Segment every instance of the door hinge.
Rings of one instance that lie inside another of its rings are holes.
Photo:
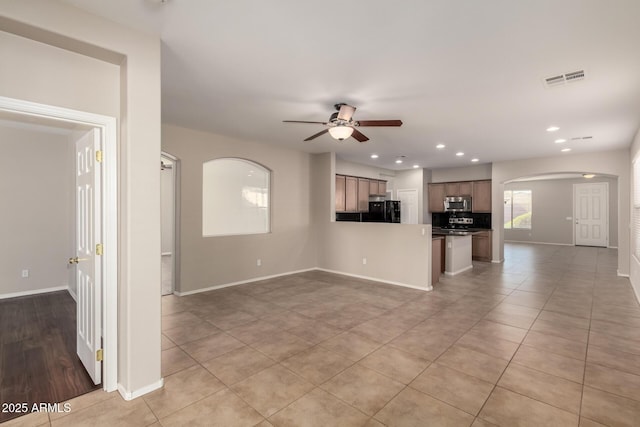
[[[98,349],[96,352],[96,361],[100,362],[103,361],[103,349]]]
[[[97,244],[96,247],[96,255],[103,255],[103,244]]]
[[[103,151],[101,150],[97,150],[95,154],[96,158],[96,161],[100,163],[103,161]]]

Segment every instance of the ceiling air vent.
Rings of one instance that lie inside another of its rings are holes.
[[[563,74],[551,76],[544,79],[544,83],[546,87],[554,87],[563,85],[570,82],[580,81],[585,79],[585,70],[579,70],[577,71],[571,72]]]

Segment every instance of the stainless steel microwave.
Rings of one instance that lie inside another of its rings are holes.
[[[444,207],[446,212],[471,212],[472,208],[472,201],[470,196],[465,196],[453,197],[445,197],[444,203]]]

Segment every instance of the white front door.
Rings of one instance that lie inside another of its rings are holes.
[[[582,246],[593,246],[608,247],[608,183],[574,184],[575,222],[575,244]]]
[[[405,190],[397,190],[397,195],[400,202],[401,223],[406,224],[418,224],[418,194],[417,190],[413,189],[409,189]]]
[[[100,137],[98,129],[94,129],[82,136],[76,143],[76,253],[74,258],[70,259],[71,263],[76,265],[77,291],[77,353],[95,384],[99,384],[101,380],[101,363],[98,359],[97,353],[101,346],[102,291],[101,274],[101,237],[101,163],[97,161],[96,155],[100,148]]]

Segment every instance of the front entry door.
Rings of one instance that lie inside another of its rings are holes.
[[[102,248],[101,243],[101,159],[99,130],[94,129],[81,137],[76,143],[76,254],[69,262],[76,265],[77,295],[77,353],[95,384],[101,383],[101,356],[98,352],[101,348],[101,310],[102,306],[101,259]]]
[[[587,184],[574,184],[574,190],[575,212],[575,244],[582,246],[591,246],[608,247],[608,183],[589,183]]]

